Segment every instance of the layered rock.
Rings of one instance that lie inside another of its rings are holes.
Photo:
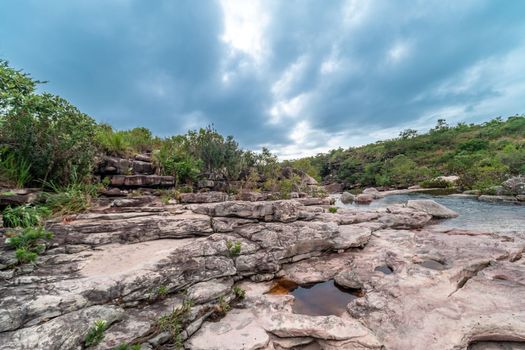
[[[258,202],[238,201],[163,206],[153,198],[139,199],[120,199],[86,213],[51,222],[46,226],[56,234],[51,249],[39,258],[38,268],[32,271],[20,267],[0,283],[0,343],[4,349],[76,349],[81,347],[88,330],[96,320],[105,319],[108,327],[99,349],[112,349],[123,344],[143,344],[143,348],[158,348],[163,344],[184,341],[187,349],[283,349],[306,345],[327,349],[407,349],[412,348],[459,349],[477,341],[523,340],[525,324],[522,299],[509,296],[523,294],[524,265],[521,257],[525,244],[521,236],[511,237],[429,227],[431,214],[408,207],[398,206],[364,211],[340,208],[335,214],[320,206],[306,206],[295,200]],[[285,277],[300,284],[335,279],[342,286],[365,289],[366,296],[354,300],[339,316],[305,316],[292,313],[293,296],[287,295],[269,295],[270,279]],[[239,285],[247,291],[246,298],[218,322],[206,322],[224,310],[224,304],[235,299],[234,287]],[[159,322],[162,315],[172,315],[177,309],[181,312],[176,328],[163,328]],[[376,267],[388,266],[389,276]],[[191,308],[186,308],[188,299],[193,301]]]

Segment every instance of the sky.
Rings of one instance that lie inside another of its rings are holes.
[[[525,1],[443,0],[314,0],[199,0],[110,0],[1,0],[0,5],[0,58],[8,60],[12,66],[30,73],[36,79],[49,81],[40,90],[60,95],[100,122],[108,122],[117,130],[145,126],[158,136],[168,136],[212,124],[221,133],[234,136],[243,148],[256,150],[267,146],[282,159],[302,157],[340,147],[347,148],[397,136],[401,130],[409,128],[425,131],[434,126],[438,118],[445,118],[451,125],[460,122],[481,122],[497,117],[525,113]]]

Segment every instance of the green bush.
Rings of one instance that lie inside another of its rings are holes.
[[[330,211],[328,212],[333,213],[337,213],[338,208],[336,207],[331,207],[327,209]]]
[[[7,207],[3,212],[3,222],[6,227],[27,227],[36,226],[42,223],[45,219],[49,217],[51,213],[50,209],[44,206],[32,206],[27,204],[16,207]]]
[[[442,180],[444,179],[440,179],[434,178],[436,179],[430,179],[420,182],[420,186],[424,188],[448,188],[452,187],[452,184],[448,181]]]
[[[236,242],[230,241],[228,240],[226,243],[229,255],[232,257],[240,255],[241,251],[241,243],[237,241]]]
[[[6,244],[12,248],[16,249],[16,258],[20,264],[34,262],[39,254],[42,254],[45,250],[46,245],[45,242],[50,240],[53,238],[53,234],[41,227],[27,227],[17,231],[8,233],[9,236],[6,241]]]

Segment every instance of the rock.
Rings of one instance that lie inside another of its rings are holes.
[[[261,201],[266,200],[268,199],[268,195],[260,192],[250,191],[242,191],[237,195],[237,199],[243,201]]]
[[[330,197],[322,197],[324,198],[316,197],[308,197],[306,198],[300,198],[296,199],[296,201],[306,206],[319,205],[331,205],[335,204],[335,199]]]
[[[197,283],[189,288],[187,291],[187,294],[190,299],[196,303],[200,304],[211,300],[216,299],[227,294],[231,289],[233,282],[230,278],[225,281],[208,281]]]
[[[29,349],[76,349],[80,348],[88,329],[93,326],[94,322],[98,320],[105,320],[108,327],[115,322],[121,319],[124,315],[124,310],[115,306],[99,306],[97,305],[63,315],[52,319],[42,324],[28,327],[13,331],[0,334],[0,339],[2,342],[2,349],[8,350]]]
[[[525,195],[518,195],[517,194],[516,199],[521,202],[525,202]]]
[[[343,192],[340,198],[342,203],[346,204],[351,203],[355,200],[355,196],[352,194],[348,192]]]
[[[417,190],[423,188],[419,185],[412,185],[414,186],[409,186],[408,189],[411,190]]]
[[[374,199],[374,196],[371,194],[367,194],[363,193],[356,196],[355,201],[360,204],[367,204],[371,203]]]
[[[463,192],[463,194],[472,195],[474,195],[479,196],[481,193],[481,191],[477,190],[467,190]]]
[[[511,178],[502,183],[503,188],[504,188],[510,193],[508,194],[519,195],[525,195],[525,175],[520,175]]]
[[[41,189],[31,188],[27,188],[25,189],[5,189],[0,192],[0,207],[13,206],[17,206],[25,204],[32,204],[36,202],[39,198],[42,193]]]
[[[373,196],[373,199],[377,199],[382,197],[382,195],[376,188],[372,187],[368,188],[365,188],[362,193],[365,194]]]
[[[324,185],[324,188],[326,192],[331,193],[341,193],[343,190],[343,185],[339,183],[332,183],[330,184]]]
[[[134,159],[139,161],[151,163],[152,161],[151,156],[147,154],[136,154],[134,157]]]
[[[280,312],[272,314],[268,319],[265,325],[266,330],[280,337],[303,337],[307,336],[319,339],[332,340],[352,340],[353,346],[361,346],[370,349],[381,349],[381,344],[371,331],[360,324],[357,320],[351,319],[345,319],[335,316],[313,316],[293,314]]]
[[[516,197],[512,196],[494,195],[482,195],[478,197],[478,200],[488,202],[517,202],[517,201]]]
[[[110,205],[112,207],[140,207],[145,206],[154,202],[157,198],[154,196],[136,196],[138,197],[134,197],[122,199],[117,199],[112,201]]]
[[[413,208],[413,209],[424,212],[431,215],[432,217],[440,219],[453,218],[458,217],[459,214],[432,200],[409,200],[407,203],[407,207]]]
[[[251,311],[247,310],[232,309],[219,323],[205,323],[186,343],[186,347],[193,350],[237,350],[241,349],[252,350],[265,348],[270,343],[270,338],[264,329],[258,323],[258,321]]]
[[[301,175],[301,184],[304,186],[309,186],[318,185],[318,181],[316,180],[311,176],[305,173]]]
[[[342,287],[352,289],[359,289],[363,288],[363,284],[359,277],[355,272],[350,270],[350,271],[346,270],[348,271],[343,271],[336,275],[334,279],[336,284]]]
[[[439,181],[448,183],[452,185],[454,185],[458,182],[460,178],[459,176],[451,175],[449,176],[439,176],[434,179],[435,181]]]
[[[187,193],[180,193],[180,203],[210,203],[223,202],[228,200],[228,193],[211,191],[209,192]]]
[[[102,196],[111,197],[125,197],[128,195],[128,191],[117,189],[119,188],[111,188],[109,189],[105,189],[100,192],[100,193]]]
[[[351,248],[360,247],[364,246],[368,241],[373,231],[368,227],[364,225],[340,225],[339,228],[339,233],[334,240],[334,249],[338,250]]]
[[[146,175],[115,175],[110,177],[110,182],[112,186],[121,187],[165,187],[174,186],[175,180],[173,176]]]
[[[198,187],[201,188],[213,188],[215,186],[215,182],[211,180],[205,179],[203,179],[198,181]]]
[[[416,211],[410,208],[404,208],[400,206],[391,206],[387,208],[387,214],[379,215],[378,221],[382,223],[387,227],[402,229],[409,229],[420,228],[426,225],[430,221],[432,217],[428,214],[423,212]]]

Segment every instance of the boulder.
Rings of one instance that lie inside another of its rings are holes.
[[[478,197],[478,200],[488,202],[507,202],[512,203],[517,202],[517,198],[515,196],[501,195],[482,195]]]
[[[363,193],[356,196],[355,201],[356,202],[360,204],[367,204],[371,203],[374,199],[374,196],[371,194],[367,194]]]
[[[340,286],[344,288],[355,289],[362,289],[363,287],[363,283],[360,279],[360,278],[357,273],[351,270],[346,270],[337,274],[334,279],[335,283]]]
[[[502,183],[502,185],[510,194],[517,195],[525,195],[525,175],[520,175],[511,178]]]
[[[201,188],[213,188],[215,186],[215,182],[211,180],[205,179],[203,179],[198,181],[198,187]]]
[[[339,183],[331,183],[323,186],[326,192],[331,193],[341,193],[343,190],[343,185]]]
[[[223,192],[210,191],[210,192],[186,193],[180,193],[180,203],[210,203],[223,202],[228,200],[228,194]]]
[[[342,203],[346,204],[354,202],[355,198],[356,197],[352,194],[348,192],[343,192],[340,198]]]
[[[434,179],[434,181],[439,181],[448,183],[452,185],[454,185],[458,182],[460,178],[459,176],[451,175],[449,176],[439,176]]]
[[[446,207],[432,200],[426,200],[420,199],[422,200],[409,200],[407,203],[407,207],[430,214],[434,218],[443,219],[450,218],[454,218],[460,215],[454,211],[449,209]]]
[[[260,201],[267,200],[268,198],[268,194],[254,191],[242,191],[237,195],[237,199],[243,201]]]
[[[369,187],[371,188],[365,188],[362,193],[364,194],[371,195],[372,195],[374,199],[377,199],[382,197],[381,193],[375,188],[373,187]]]

